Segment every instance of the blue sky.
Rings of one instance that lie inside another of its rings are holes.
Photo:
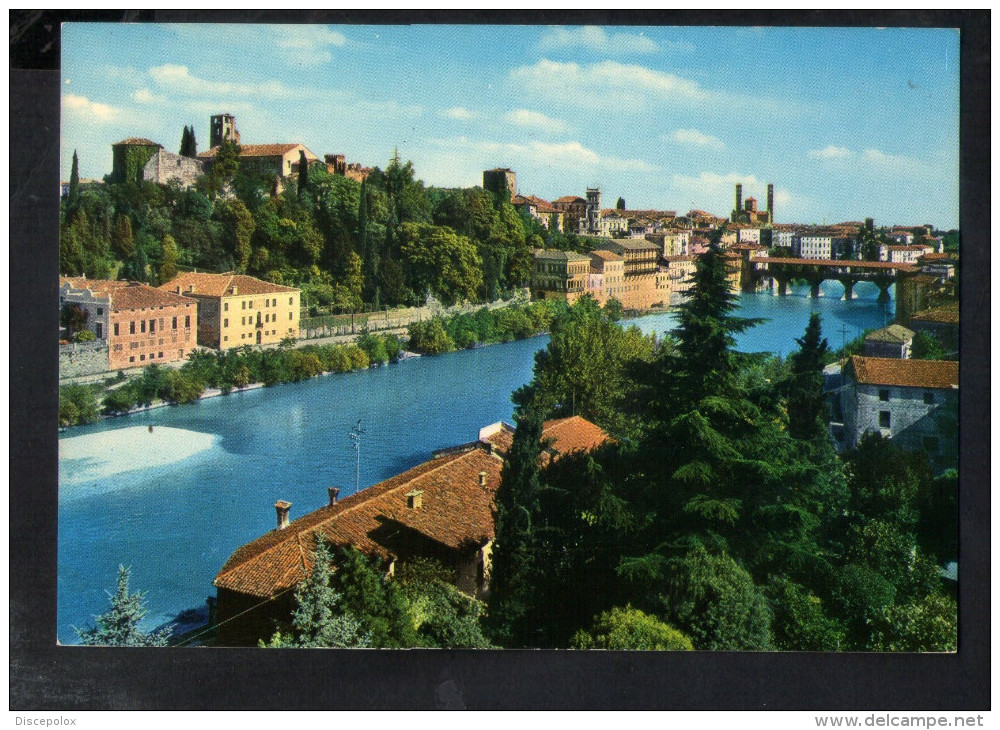
[[[385,167],[395,146],[427,184],[449,187],[480,185],[482,170],[502,165],[517,171],[519,191],[551,199],[600,185],[608,208],[623,196],[629,208],[702,209],[726,216],[732,207],[735,181],[764,205],[766,182],[776,185],[776,222],[822,223],[874,217],[879,225],[928,223],[951,229],[958,224],[959,31],[945,29],[471,26],[137,25],[69,23],[63,26],[62,177],[68,179],[73,149],[79,150],[82,177],[101,177],[111,170],[111,144],[129,136],[149,137],[176,153],[184,125],[194,124],[201,152],[207,147],[211,114],[233,112],[244,143],[301,142],[317,155],[344,153],[348,160]]]

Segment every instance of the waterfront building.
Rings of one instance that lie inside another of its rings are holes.
[[[417,558],[437,559],[451,574],[453,584],[468,595],[483,598],[488,591],[494,531],[494,497],[499,486],[504,460],[513,442],[514,427],[502,422],[481,429],[476,441],[436,452],[433,458],[398,475],[340,500],[338,487],[329,488],[327,505],[298,519],[289,520],[291,503],[276,501],[276,529],[236,550],[213,580],[218,592],[218,643],[222,645],[255,645],[273,634],[276,622],[288,622],[295,607],[293,589],[313,570],[315,545],[318,537],[335,546],[351,546],[378,559],[389,576],[398,564]],[[610,439],[602,429],[578,416],[543,423],[542,439],[545,444],[540,460],[542,466],[571,452],[595,448]]]
[[[621,256],[623,260],[624,286],[621,301],[625,309],[638,310],[646,310],[669,302],[669,291],[666,292],[667,278],[659,275],[658,261],[661,248],[648,240],[623,239],[606,241],[598,246],[597,250],[611,251]]]
[[[108,354],[107,371],[183,360],[195,348],[198,323],[197,302],[192,299],[163,291],[142,283],[67,277],[60,280],[60,306],[76,306],[85,312],[85,327],[94,333],[96,340],[106,342]]]
[[[929,245],[883,245],[879,246],[879,261],[889,261],[893,263],[902,263],[915,264],[923,256],[934,253],[934,248]]]
[[[531,287],[533,298],[537,300],[560,299],[572,304],[587,292],[591,263],[591,257],[573,252],[539,249],[534,252]]]
[[[602,306],[613,298],[623,302],[625,285],[624,260],[622,256],[611,251],[603,250],[598,250],[590,253],[590,283],[588,291]]]
[[[794,257],[805,259],[822,259],[827,260],[832,259],[833,244],[832,237],[828,235],[820,235],[811,234],[805,235],[792,236],[792,249]]]
[[[186,272],[158,288],[163,291],[185,296],[197,300],[198,318],[197,340],[199,345],[224,350],[245,345],[274,345],[286,338],[297,338],[299,334],[300,290],[263,281],[250,276],[231,273],[217,274]]]
[[[870,333],[864,338],[863,353],[867,356],[883,358],[909,359],[914,335],[912,330],[897,324],[893,324]]]
[[[910,318],[909,325],[912,329],[918,332],[922,331],[934,335],[945,348],[957,352],[959,341],[959,320],[960,310],[958,300],[947,304],[915,312]]]
[[[907,449],[924,451],[934,461],[952,459],[950,444],[957,442],[957,412],[960,364],[956,361],[940,361],[852,356],[844,371],[844,386],[841,390],[841,411],[844,415],[844,429],[841,435],[841,446],[854,448],[866,432],[874,432],[892,440]]]

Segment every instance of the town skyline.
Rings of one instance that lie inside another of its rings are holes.
[[[498,166],[516,169],[520,191],[551,199],[600,185],[609,205],[622,196],[630,209],[702,209],[724,217],[731,207],[733,183],[742,182],[745,195],[764,199],[766,183],[775,183],[776,222],[825,223],[874,217],[879,225],[930,223],[944,230],[958,227],[958,33],[949,29],[401,26],[249,26],[68,24],[64,27],[61,173],[67,180],[74,148],[79,152],[81,178],[100,178],[111,171],[111,144],[130,136],[147,137],[176,152],[184,126],[194,124],[201,152],[208,148],[208,118],[223,111],[236,115],[243,143],[300,142],[318,155],[340,153],[363,165],[384,167],[396,148],[429,186],[468,187],[481,184],[482,170]]]

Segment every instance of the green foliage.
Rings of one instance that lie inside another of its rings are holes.
[[[144,604],[144,592],[129,593],[130,568],[120,565],[116,593],[109,594],[111,605],[108,611],[96,617],[96,626],[86,629],[76,629],[81,644],[90,646],[145,647],[167,646],[167,631],[145,633],[138,626],[147,613]]]
[[[356,618],[364,631],[370,634],[372,646],[380,648],[409,647],[418,645],[419,641],[409,609],[409,605],[405,594],[397,583],[389,579],[376,560],[351,547],[335,549],[333,560],[335,569],[329,586],[340,595],[344,609]]]
[[[771,627],[771,613],[766,600],[748,573],[726,554],[712,555],[704,547],[695,547],[683,556],[670,561],[665,596],[667,615],[675,625],[687,634],[696,648],[718,650],[766,650],[772,648]]]
[[[89,316],[87,309],[77,304],[71,303],[65,303],[62,308],[60,314],[60,324],[65,327],[71,336],[75,335],[86,328],[87,323]]]
[[[80,200],[78,158],[76,150],[74,148],[71,170],[67,203],[67,209],[70,211],[75,211],[79,205]]]
[[[794,651],[838,651],[846,647],[844,627],[838,620],[827,615],[821,599],[807,589],[785,577],[774,576],[768,583],[765,589],[773,615],[774,645],[776,649]]]
[[[96,336],[93,331],[87,329],[76,332],[73,336],[73,342],[79,343],[92,342],[96,340]]]
[[[884,614],[885,609],[893,605],[897,590],[886,578],[868,567],[849,563],[838,571],[832,594],[833,608],[846,624],[848,641],[843,649],[864,649],[872,646],[874,627]]]
[[[124,216],[119,216],[113,233],[111,239],[111,246],[116,255],[123,261],[128,259],[135,253],[135,245],[133,237],[133,232],[130,218],[126,215]]]
[[[958,614],[956,600],[940,594],[929,594],[919,600],[902,605],[887,606],[883,610],[879,628],[872,648],[879,651],[932,652],[953,652],[957,650],[958,638]]]
[[[163,237],[161,245],[162,249],[161,261],[159,269],[159,279],[162,284],[170,281],[176,277],[177,273],[176,267],[178,254],[176,242],[169,234]]]
[[[572,638],[571,647],[579,649],[599,649],[633,651],[638,650],[672,650],[689,651],[694,649],[690,639],[681,632],[653,616],[628,606],[624,608],[614,608],[595,617],[594,624],[588,631],[580,631]]]
[[[616,322],[622,319],[626,313],[621,302],[616,298],[612,297],[604,304],[604,315],[611,321]]]
[[[411,290],[419,294],[429,291],[447,303],[475,299],[482,282],[482,262],[477,251],[470,240],[446,228],[422,223],[403,223],[399,230],[400,254],[408,270],[407,283]]]
[[[911,346],[910,354],[913,359],[936,360],[942,360],[946,358],[947,353],[937,338],[931,333],[924,331],[919,331],[915,333]]]
[[[299,198],[304,197],[305,193],[308,189],[309,185],[309,164],[304,150],[300,150],[298,165],[298,181],[297,190]]]
[[[395,578],[401,586],[409,602],[409,610],[421,646],[441,648],[493,648],[484,634],[480,622],[484,609],[482,603],[464,594],[448,582],[449,576],[441,564],[425,559],[417,559],[411,562],[402,564],[396,571]]]
[[[197,182],[198,189],[206,194],[209,198],[214,200],[223,190],[227,186],[233,181],[240,169],[240,156],[241,148],[239,144],[232,140],[227,139],[222,142],[211,161],[211,166],[209,172],[201,177]]]
[[[409,350],[425,354],[437,354],[454,351],[455,345],[444,326],[441,318],[435,317],[426,321],[412,323],[408,328],[409,341],[408,346]]]
[[[804,337],[796,339],[800,349],[789,357],[790,373],[787,384],[787,406],[790,436],[797,439],[827,438],[828,415],[824,400],[823,385],[823,369],[828,348],[826,339],[821,339],[821,316],[817,312],[812,312]]]
[[[92,387],[79,384],[68,384],[59,388],[59,420],[60,426],[69,426],[94,422],[98,417],[98,405],[96,395]]]

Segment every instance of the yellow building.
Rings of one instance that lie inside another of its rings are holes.
[[[198,303],[198,344],[222,350],[248,345],[274,345],[289,337],[297,338],[299,334],[300,290],[263,281],[250,276],[230,273],[222,274],[195,273],[187,272],[158,288],[195,299]]]
[[[535,300],[554,299],[563,299],[572,304],[587,292],[591,263],[590,257],[572,252],[539,249],[534,252],[532,279],[532,293]]]

